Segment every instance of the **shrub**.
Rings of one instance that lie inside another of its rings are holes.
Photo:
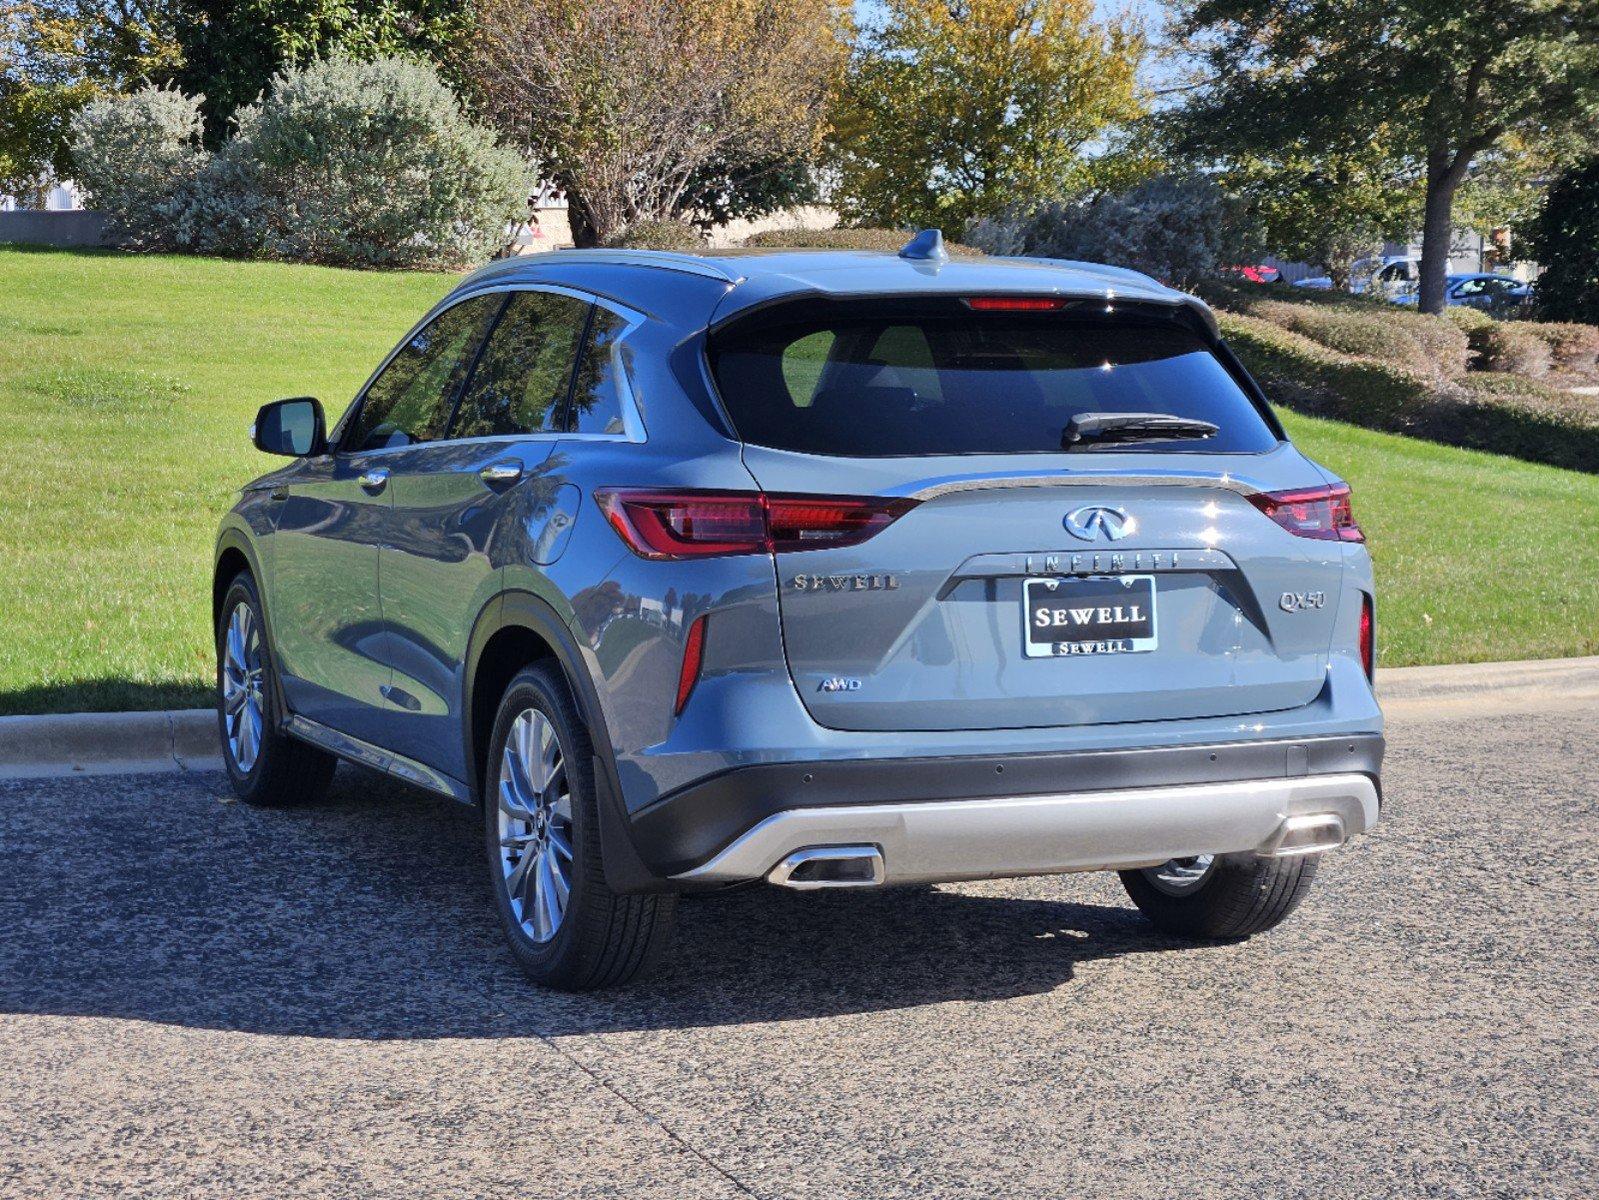
[[[1548,373],[1551,358],[1549,343],[1530,331],[1524,322],[1497,322],[1481,331],[1473,340],[1479,345],[1482,365],[1488,371],[1505,372],[1535,378]]]
[[[176,245],[170,228],[169,207],[172,198],[205,168],[210,157],[199,145],[203,125],[200,108],[203,97],[190,97],[174,90],[146,86],[129,94],[98,99],[85,106],[72,121],[72,156],[76,178],[91,205],[108,215],[114,236],[128,248],[146,250],[170,249]]]
[[[454,265],[487,256],[505,237],[507,225],[523,213],[527,191],[527,168],[516,152],[499,144],[491,131],[469,119],[430,66],[394,57],[360,62],[338,56],[284,72],[274,79],[269,94],[239,113],[235,155],[252,164],[267,224],[265,247],[271,255],[333,264],[387,266]]]
[[[1521,376],[1479,370],[1450,383],[1431,383],[1383,361],[1348,356],[1262,318],[1221,311],[1217,315],[1227,340],[1274,400],[1299,410],[1360,425],[1584,471],[1599,471],[1599,403]]]
[[[1405,430],[1411,427],[1432,396],[1432,387],[1416,373],[1383,361],[1351,357],[1306,336],[1259,317],[1222,312],[1217,314],[1224,336],[1246,366],[1275,400],[1305,411],[1379,429]]]
[[[743,243],[746,247],[853,250],[897,252],[914,236],[914,231],[877,227],[806,229],[782,229],[759,232],[748,237]],[[961,243],[945,240],[945,248],[952,255],[980,255],[983,251]]]
[[[1460,377],[1467,370],[1469,355],[1468,337],[1454,325],[1437,317],[1405,311],[1388,304],[1357,300],[1348,304],[1270,298],[1229,293],[1227,301],[1251,314],[1290,329],[1344,354],[1381,360],[1425,378],[1448,380]]]
[[[1425,377],[1438,374],[1433,359],[1417,338],[1400,323],[1384,319],[1387,314],[1350,312],[1332,308],[1272,301],[1252,306],[1253,315],[1303,335],[1327,347],[1351,356],[1378,359]],[[1464,358],[1465,347],[1463,337],[1461,351]]]
[[[1137,270],[1177,287],[1191,288],[1220,269],[1258,256],[1258,234],[1237,200],[1211,180],[1197,176],[1159,176],[1121,193],[1050,202],[1029,210],[1017,210],[973,222],[966,232],[967,242],[991,254],[1018,254],[1102,263]]]
[[[660,220],[651,220],[634,223],[620,233],[606,240],[603,245],[607,247],[667,250],[693,253],[703,251],[707,245],[706,239],[697,227],[687,222]]]
[[[1543,341],[1549,348],[1553,367],[1564,371],[1590,375],[1599,365],[1599,326],[1569,322],[1520,322],[1517,327]]]
[[[236,143],[229,143],[196,174],[183,182],[162,209],[174,246],[193,253],[233,257],[252,257],[264,254],[270,230],[270,208],[261,191],[255,165],[239,151]]]
[[[1468,306],[1460,305],[1446,308],[1445,318],[1469,336],[1478,335],[1496,323],[1496,319],[1478,309]]]

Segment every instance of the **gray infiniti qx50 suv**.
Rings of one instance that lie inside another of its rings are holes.
[[[561,252],[496,263],[466,278],[390,353],[331,431],[315,399],[283,400],[260,410],[255,445],[294,461],[248,485],[221,527],[214,578],[220,732],[237,794],[260,805],[313,801],[342,757],[482,808],[488,881],[515,957],[536,981],[574,989],[620,983],[660,958],[678,894],[760,879],[791,889],[860,888],[1111,868],[1155,926],[1190,937],[1236,938],[1271,928],[1300,903],[1322,853],[1371,828],[1379,815],[1382,718],[1373,694],[1373,570],[1344,484],[1296,450],[1200,302],[1127,270],[1059,261],[948,257],[931,231],[897,254]]]

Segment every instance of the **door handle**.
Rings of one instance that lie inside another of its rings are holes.
[[[389,478],[389,471],[384,468],[376,468],[365,471],[359,476],[358,481],[363,489],[374,495],[381,493],[385,488]]]
[[[484,466],[479,473],[482,480],[491,487],[503,487],[513,484],[521,479],[524,469],[521,463],[512,461],[503,461]]]

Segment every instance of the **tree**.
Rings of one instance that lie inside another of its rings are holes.
[[[207,143],[215,147],[226,138],[233,113],[256,100],[280,70],[337,54],[359,60],[407,54],[430,58],[440,57],[454,35],[466,25],[461,5],[450,0],[170,0],[174,34],[182,49],[182,63],[161,80],[204,97]]]
[[[988,253],[1091,261],[1138,270],[1179,288],[1190,288],[1228,266],[1247,261],[1259,252],[1259,229],[1241,203],[1213,180],[1200,176],[1159,175],[1120,192],[1101,191],[1073,199],[1012,208],[996,216],[979,218],[968,227],[967,242]]]
[[[75,115],[95,97],[124,90],[168,72],[181,55],[170,33],[168,7],[164,0],[0,0],[0,190],[29,197],[51,179],[69,175],[70,126]]]
[[[1517,134],[1548,136],[1592,122],[1599,111],[1599,0],[1295,0],[1172,0],[1178,14],[1176,33],[1201,65],[1201,79],[1176,119],[1182,150],[1226,156],[1267,153],[1279,145],[1342,146],[1376,140],[1387,154],[1410,165],[1424,181],[1420,308],[1434,314],[1442,311],[1456,195],[1478,158]]]
[[[1599,324],[1599,156],[1560,175],[1550,186],[1542,207],[1527,232],[1530,253],[1546,266],[1538,281],[1538,305],[1545,320]]]
[[[1247,197],[1261,223],[1265,245],[1278,256],[1319,265],[1326,270],[1335,289],[1348,290],[1355,261],[1375,253],[1384,241],[1408,236],[1419,207],[1416,182],[1371,143],[1355,149],[1314,151],[1303,145],[1256,156],[1246,156],[1228,164],[1222,176],[1229,185]]]
[[[789,190],[777,185],[803,179],[825,130],[825,102],[842,69],[848,9],[833,0],[481,0],[458,70],[481,107],[566,195],[575,239],[581,245],[612,239],[635,223],[757,211],[780,204]]]
[[[1135,75],[1144,50],[1142,34],[1130,20],[1095,21],[1093,0],[886,0],[883,22],[867,31],[852,60],[835,120],[836,202],[845,220],[865,224],[939,226],[959,232],[973,217],[1073,192],[1091,177],[1090,154],[1113,128],[1140,115],[1143,106]]]

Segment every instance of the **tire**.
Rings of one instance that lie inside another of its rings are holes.
[[[248,572],[242,572],[230,583],[220,610],[216,632],[217,656],[217,713],[222,755],[234,791],[240,800],[251,805],[275,807],[315,803],[324,797],[336,767],[335,757],[281,733],[276,715],[276,692],[271,648],[265,634],[263,610],[254,580]],[[236,628],[240,635],[236,657],[230,659],[230,641]]]
[[[484,778],[484,847],[491,891],[512,954],[529,978],[542,985],[576,992],[618,985],[640,978],[660,962],[669,947],[677,897],[673,895],[618,895],[606,884],[600,840],[591,740],[558,667],[545,661],[522,670],[511,681],[496,713]]]
[[[1258,858],[1253,855],[1175,860],[1160,867],[1119,872],[1124,887],[1141,912],[1162,931],[1184,937],[1221,940],[1246,938],[1277,926],[1297,908],[1308,892],[1319,864],[1319,854],[1285,858]]]

